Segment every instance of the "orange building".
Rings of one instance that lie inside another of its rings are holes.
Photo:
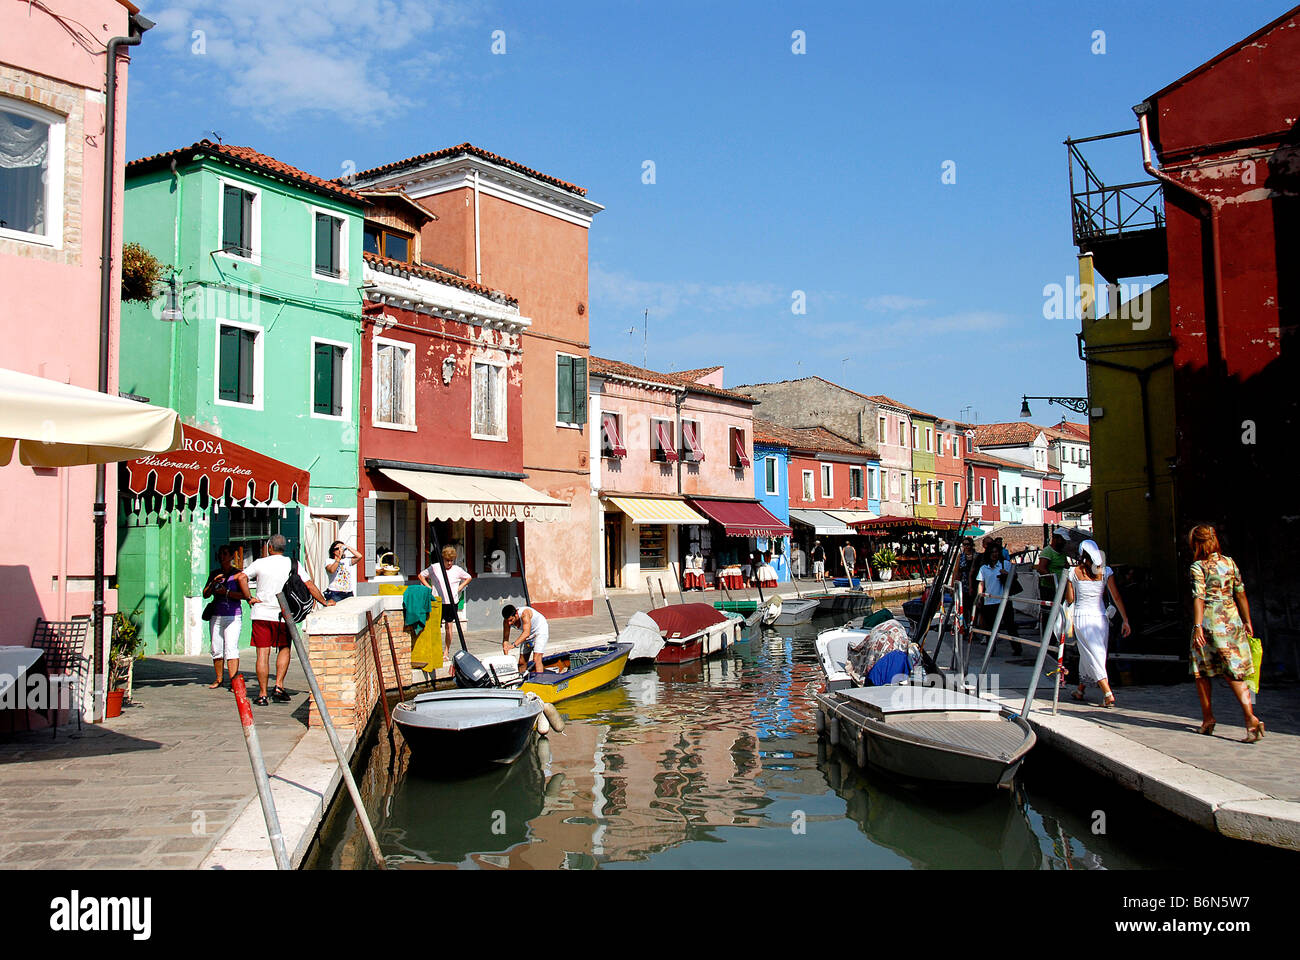
[[[422,227],[421,240],[423,261],[488,288],[509,291],[532,324],[522,335],[523,467],[527,484],[571,505],[567,518],[548,524],[525,523],[528,584],[534,606],[550,617],[586,616],[592,612],[592,574],[593,512],[587,430],[588,298],[588,232],[595,214],[604,208],[586,198],[586,190],[466,143],[388,164],[358,174],[354,182],[365,187],[399,187],[438,218]]]

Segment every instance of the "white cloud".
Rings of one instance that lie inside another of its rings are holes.
[[[648,307],[652,318],[665,319],[685,311],[710,313],[737,310],[748,310],[790,303],[791,292],[774,284],[743,281],[724,283],[706,283],[683,281],[650,281],[637,279],[625,273],[604,271],[599,265],[592,264],[589,271],[590,297],[607,308],[638,315]]]
[[[449,32],[472,21],[473,13],[459,2],[440,0],[317,0],[309,5],[283,0],[178,0],[155,13],[144,11],[159,25],[146,42],[163,48],[173,68],[266,124],[297,115],[324,113],[361,125],[374,125],[411,106],[414,101],[403,91],[426,88],[411,82],[412,75],[428,77],[430,68],[448,59]],[[202,54],[196,52],[195,31],[201,31]]]

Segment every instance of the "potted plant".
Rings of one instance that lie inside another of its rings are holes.
[[[137,609],[130,616],[119,611],[113,615],[113,629],[108,666],[108,691],[106,695],[106,717],[120,716],[125,691],[120,687],[131,680],[135,659],[143,659],[145,642],[134,619],[141,610]]]
[[[890,547],[880,547],[872,557],[872,561],[879,572],[879,578],[883,581],[889,581],[892,577],[892,571],[898,562],[896,553]]]

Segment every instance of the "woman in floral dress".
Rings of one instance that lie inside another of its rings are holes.
[[[1200,524],[1189,533],[1189,543],[1194,560],[1190,569],[1193,598],[1192,668],[1203,717],[1199,733],[1210,736],[1215,726],[1212,704],[1212,676],[1224,675],[1241,706],[1247,731],[1244,742],[1252,743],[1264,737],[1266,727],[1254,714],[1246,681],[1253,668],[1250,640],[1253,633],[1249,608],[1240,572],[1234,560],[1221,554],[1217,535],[1212,525]]]

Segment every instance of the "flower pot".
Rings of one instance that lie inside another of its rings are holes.
[[[889,581],[892,577],[892,568],[883,568],[879,570],[880,581]]]
[[[106,695],[106,717],[111,718],[120,716],[122,708],[122,704],[125,690],[118,690],[109,691]]]

